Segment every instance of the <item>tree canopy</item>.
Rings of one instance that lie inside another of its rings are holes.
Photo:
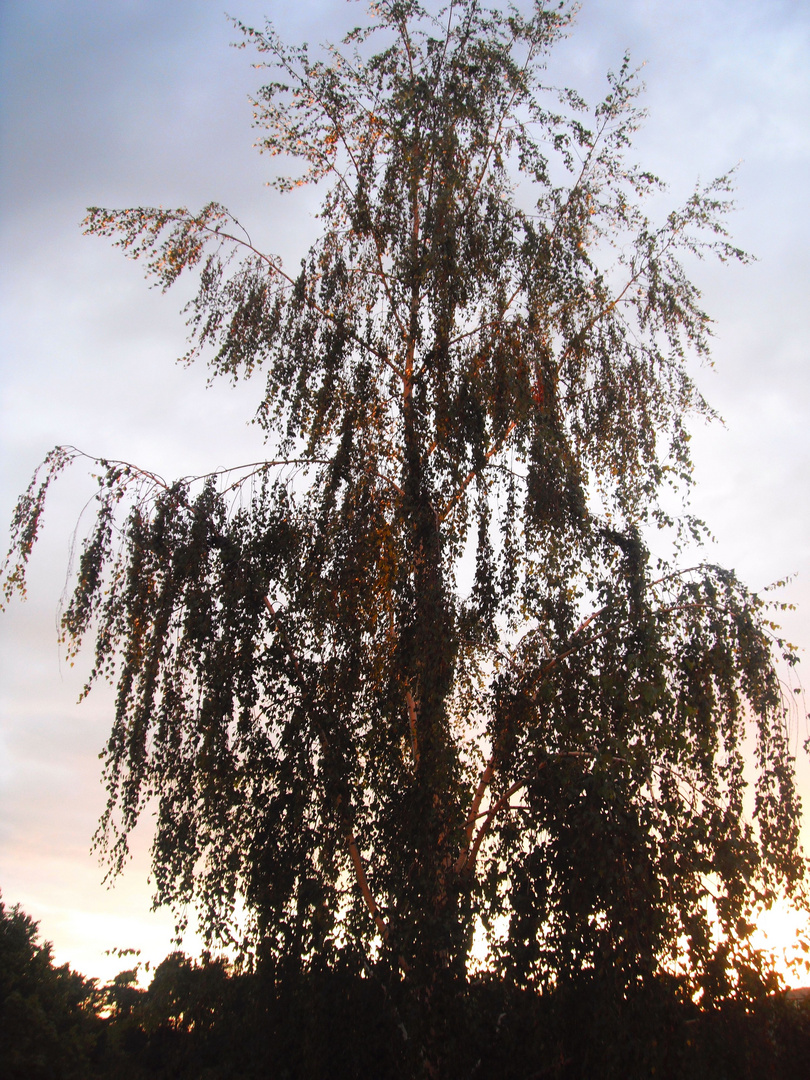
[[[53,966],[50,943],[40,944],[37,940],[38,925],[16,905],[8,910],[0,898],[0,1063],[3,1077],[9,1080],[45,1080],[57,1076],[66,1080],[81,1080],[93,1073],[92,1063],[97,1047],[101,1026],[97,1015],[101,1004],[101,993],[94,980],[86,979],[67,965]]]
[[[537,3],[525,14],[460,0],[435,13],[409,0],[382,0],[339,47],[286,46],[272,29],[239,28],[269,74],[255,102],[261,149],[292,162],[280,190],[321,184],[320,236],[294,270],[254,246],[247,230],[217,202],[201,209],[90,209],[86,231],[111,239],[164,289],[191,270],[200,284],[187,309],[192,359],[219,377],[254,380],[268,460],[174,483],[134,464],[99,458],[96,521],[81,550],[76,585],[61,622],[68,650],[96,639],[91,684],[105,678],[117,686],[115,716],[103,763],[110,800],[98,834],[118,867],[143,807],[156,806],[153,865],[158,903],[195,904],[211,938],[234,936],[281,979],[349,957],[420,1003],[422,1022],[439,1031],[443,991],[483,967],[512,987],[551,990],[585,977],[601,980],[620,998],[667,972],[706,1003],[742,991],[758,965],[749,942],[754,912],[781,891],[800,898],[805,879],[785,701],[773,660],[780,642],[765,602],[716,565],[679,566],[682,541],[700,538],[701,524],[667,509],[692,483],[687,418],[712,414],[688,372],[689,357],[709,357],[710,322],[687,270],[701,257],[746,260],[726,234],[730,176],[699,188],[660,222],[649,220],[644,201],[664,185],[631,159],[640,83],[626,56],[595,109],[572,90],[545,85],[545,59],[572,22],[569,7]],[[82,454],[60,446],[49,456],[16,508],[5,593],[21,588],[51,480]],[[756,743],[753,819],[744,816],[746,739]]]

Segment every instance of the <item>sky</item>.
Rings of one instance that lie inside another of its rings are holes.
[[[7,521],[33,470],[52,446],[68,442],[93,454],[130,460],[168,476],[197,473],[261,456],[260,436],[246,424],[254,409],[252,388],[206,387],[205,371],[173,363],[185,351],[181,293],[149,291],[139,268],[99,239],[82,237],[80,223],[88,206],[200,206],[213,199],[228,205],[263,247],[294,266],[317,231],[311,194],[281,196],[266,187],[275,163],[255,152],[249,97],[262,83],[250,53],[230,47],[239,36],[216,2],[191,0],[0,0],[0,521]],[[583,0],[576,25],[552,58],[552,75],[595,101],[604,92],[607,69],[619,69],[625,49],[644,70],[648,119],[636,143],[635,158],[669,182],[673,207],[695,186],[738,164],[734,240],[758,259],[747,267],[698,264],[693,276],[715,321],[714,368],[694,368],[701,388],[725,422],[691,428],[698,480],[692,507],[717,537],[706,557],[732,568],[754,589],[794,574],[783,598],[798,607],[784,616],[785,631],[810,663],[810,232],[810,5],[795,0]],[[131,864],[112,889],[89,846],[104,800],[98,756],[110,726],[111,696],[100,691],[78,706],[84,667],[69,668],[57,646],[58,603],[64,590],[71,536],[93,483],[76,469],[53,492],[42,541],[31,560],[29,598],[0,616],[0,885],[6,905],[20,903],[53,943],[56,960],[105,979],[123,965],[109,950],[141,949],[141,960],[159,961],[171,947],[173,918],[151,910],[148,820],[136,833]],[[268,0],[230,0],[230,15],[255,26],[270,18],[289,42],[335,40],[364,16],[364,4],[311,0],[285,6]],[[768,942],[782,949],[793,929],[774,917]],[[810,768],[799,768],[800,788],[810,808]],[[809,732],[798,719],[792,734],[798,749]]]

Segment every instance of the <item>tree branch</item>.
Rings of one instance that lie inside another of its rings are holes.
[[[271,268],[272,272],[284,279],[291,286],[295,286],[295,279],[284,271],[279,263],[255,247],[250,241],[215,227],[202,225],[201,230],[219,238],[226,239],[251,251]],[[387,352],[380,351],[354,331],[346,329],[348,337],[363,349],[372,354],[401,379],[405,376],[390,359]],[[320,305],[307,294],[307,305],[324,319],[332,323],[337,323],[335,316]],[[233,221],[238,224],[235,218],[229,214]]]
[[[470,471],[458,490],[451,498],[443,510],[438,516],[439,524],[443,523],[454,508],[456,504],[463,496],[469,486],[479,473],[479,469],[475,468]],[[512,432],[517,427],[517,421],[513,420],[502,437],[492,445],[485,455],[485,464],[502,449]]]
[[[347,848],[361,893],[368,909],[386,945],[391,946],[391,932],[369,887],[362,858],[344,808],[342,795],[338,794],[335,800],[335,807],[342,820]],[[305,683],[297,654],[292,645],[272,602],[266,595],[263,601],[274,621],[285,648],[292,662],[299,686],[304,689]],[[323,725],[313,716],[313,721],[324,749],[329,749],[331,744]],[[407,973],[410,967],[405,959],[400,955],[398,959],[403,971]]]

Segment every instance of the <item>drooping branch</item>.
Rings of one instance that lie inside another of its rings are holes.
[[[183,208],[176,211],[142,208],[132,211],[114,211],[92,206],[83,222],[86,233],[107,236],[122,232],[126,235],[118,244],[126,251],[133,245],[129,235],[137,224],[147,233],[147,237],[130,255],[135,259],[154,248],[158,241],[158,235],[169,224],[187,226],[178,246],[174,247],[171,236],[162,246],[163,255],[148,264],[147,272],[156,275],[166,287],[174,282],[183,268],[192,266],[200,260],[204,239],[195,243],[189,238],[193,231],[220,242],[227,241],[248,251],[266,265],[270,274],[279,278],[294,289],[297,280],[283,270],[279,259],[269,256],[256,247],[247,236],[237,235],[209,222],[217,217],[240,223],[226,210],[217,204],[210,204],[196,218]],[[401,380],[404,374],[391,359],[387,351],[379,349],[355,331],[347,327],[336,315],[319,304],[308,289],[306,297],[306,306],[325,321],[341,327],[341,331],[364,352],[373,356]],[[151,224],[143,225],[144,218],[151,219]]]
[[[444,522],[457,504],[463,497],[470,485],[480,473],[480,468],[472,468],[456,491],[447,502],[445,506],[438,514],[440,524]],[[513,420],[501,438],[496,441],[486,452],[484,456],[485,463],[489,461],[502,450],[510,436],[517,426],[517,420]]]
[[[370,889],[362,857],[347,815],[342,795],[338,793],[334,800],[335,809],[341,819],[347,848],[360,892],[377,929],[386,945],[392,946],[390,929]],[[303,689],[305,684],[298,656],[270,599],[265,596],[264,603],[275,623],[277,632],[281,635],[285,650],[291,659],[299,687]],[[321,723],[313,717],[319,739],[324,750],[331,750],[331,745],[327,732]],[[411,969],[406,959],[400,955],[398,960],[405,974]]]

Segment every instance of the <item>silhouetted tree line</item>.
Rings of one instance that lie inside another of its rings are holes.
[[[395,1002],[371,969],[365,970],[348,948],[340,966],[271,972],[260,963],[255,971],[234,972],[225,960],[206,955],[197,963],[180,952],[170,954],[156,969],[148,989],[137,987],[135,971],[124,971],[105,987],[52,960],[50,943],[38,943],[37,924],[17,906],[7,911],[0,901],[0,1075],[7,1080],[82,1080],[93,1077],[223,1080],[230,1078],[397,1078],[411,1069],[406,1000]],[[456,997],[454,1016],[444,1018],[456,1041],[445,1055],[455,1077],[541,1078],[617,1077],[764,1078],[804,1078],[810,1056],[810,1002],[770,992],[766,982],[740,989],[739,996],[706,1011],[686,998],[677,979],[660,980],[633,999],[617,995],[607,980],[584,979],[550,994],[521,991],[490,977],[469,980]]]

